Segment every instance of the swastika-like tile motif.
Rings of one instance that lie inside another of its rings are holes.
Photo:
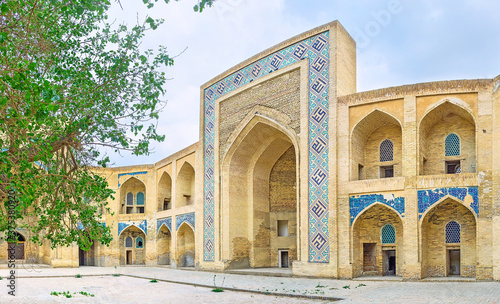
[[[215,261],[215,230],[214,225],[215,213],[214,204],[215,182],[214,178],[215,166],[214,146],[215,142],[215,108],[216,100],[224,95],[272,72],[278,70],[304,59],[309,61],[309,117],[308,128],[309,156],[309,262],[329,263],[328,200],[328,183],[329,179],[328,154],[329,80],[330,61],[329,56],[330,40],[328,31],[301,41],[276,52],[249,65],[206,88],[204,92],[205,127],[204,144],[204,261]]]
[[[418,200],[419,218],[421,218],[423,214],[428,208],[438,201],[444,197],[448,195],[457,198],[465,203],[470,203],[470,206],[476,213],[479,217],[479,208],[478,191],[478,187],[454,187],[452,188],[442,188],[426,190],[420,190],[417,192],[418,196]]]
[[[135,226],[141,230],[147,235],[147,220],[144,220],[140,222],[129,221],[127,222],[119,222],[118,225],[118,235],[120,235],[122,231],[130,226]]]
[[[178,230],[181,225],[185,222],[189,224],[193,229],[194,231],[195,227],[195,213],[193,212],[191,213],[189,213],[176,216],[176,230]]]
[[[351,226],[357,216],[364,210],[371,205],[378,202],[384,204],[393,208],[404,217],[405,215],[405,197],[397,197],[393,194],[370,194],[368,195],[361,195],[351,196],[349,200],[350,206]]]
[[[157,222],[157,232],[159,231],[162,225],[165,225],[169,230],[172,234],[172,219],[171,217],[167,217],[167,218],[158,219]]]

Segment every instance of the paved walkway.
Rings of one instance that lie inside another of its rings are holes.
[[[63,300],[59,297],[49,296],[51,291],[63,291],[67,289],[72,292],[91,290],[97,296],[93,299],[81,298],[76,303],[116,303],[136,303],[163,300],[169,303],[176,303],[176,299],[182,299],[182,303],[251,303],[255,302],[268,303],[329,303],[336,299],[343,299],[335,303],[493,303],[500,304],[500,282],[416,282],[343,280],[245,275],[171,269],[162,267],[82,267],[78,268],[16,269],[16,288],[20,296],[26,295],[25,299],[17,298],[18,303],[48,303]],[[13,297],[7,297],[7,287],[1,287],[0,292],[0,304],[7,298],[11,303]],[[235,290],[239,292],[210,293],[214,285],[229,290]],[[4,279],[0,285],[7,285],[8,269],[0,269],[0,274]],[[277,297],[263,294],[307,296],[311,298]],[[148,283],[151,278],[158,279],[158,284]],[[78,274],[83,275],[82,280],[74,277]],[[121,277],[113,277],[112,274],[121,274]],[[170,291],[164,295],[165,289]],[[73,299],[63,299],[69,302]],[[257,293],[240,292],[252,291]]]

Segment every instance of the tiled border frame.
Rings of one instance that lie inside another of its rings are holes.
[[[454,197],[462,201],[464,201],[466,197],[470,195],[472,198],[472,202],[470,206],[476,213],[477,216],[479,216],[479,208],[478,187],[474,187],[463,187],[441,188],[425,190],[420,190],[417,192],[418,196],[418,204],[419,220],[425,212],[434,204],[446,196]]]
[[[328,133],[329,103],[330,35],[329,30],[325,31],[284,48],[254,62],[207,87],[203,92],[204,108],[204,214],[203,221],[204,225],[203,248],[204,261],[215,261],[215,135],[216,100],[224,95],[272,72],[304,59],[309,61],[309,108],[308,137],[309,155],[308,159],[309,185],[309,262],[329,263],[329,243],[328,220],[329,211],[328,192],[329,171],[328,166]]]

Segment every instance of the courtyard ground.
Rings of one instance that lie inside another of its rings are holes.
[[[343,280],[308,278],[262,276],[204,272],[187,270],[177,270],[161,267],[121,267],[115,268],[103,267],[59,268],[34,269],[27,267],[16,269],[15,297],[8,295],[8,269],[0,269],[0,275],[3,279],[0,283],[0,303],[153,303],[157,302],[168,303],[342,303],[500,303],[500,282],[475,282],[465,281],[447,282],[443,281],[419,282]],[[66,292],[72,293],[72,298],[67,298],[63,295],[53,296],[50,292]],[[223,288],[224,292],[212,292],[214,286]],[[150,279],[156,279],[158,283],[151,283]],[[78,294],[80,291],[94,296]],[[292,295],[300,297],[285,296]]]

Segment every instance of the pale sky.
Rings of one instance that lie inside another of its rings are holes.
[[[166,85],[167,106],[160,115],[158,123],[158,133],[167,135],[164,143],[150,143],[155,152],[149,156],[137,157],[122,152],[122,156],[111,154],[112,163],[116,166],[154,163],[198,141],[199,137],[200,86],[216,76],[254,55],[289,38],[337,19],[357,41],[357,92],[394,86],[433,81],[461,79],[492,78],[500,74],[500,21],[498,17],[500,2],[491,0],[419,0],[386,0],[382,1],[364,0],[217,0],[214,6],[201,13],[195,13],[192,8],[197,1],[193,0],[172,1],[167,5],[161,0],[149,11],[140,0],[122,0],[123,11],[114,1],[110,13],[110,19],[134,25],[138,18],[141,22],[148,16],[165,19],[165,23],[158,29],[147,34],[142,46],[155,49],[159,45],[167,46],[171,56],[179,55],[175,60],[175,66],[165,71],[170,79]]]

